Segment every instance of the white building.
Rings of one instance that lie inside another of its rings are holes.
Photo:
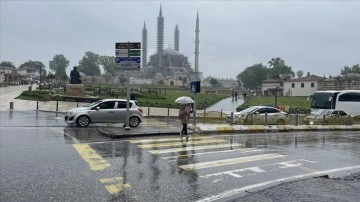
[[[16,69],[12,67],[8,67],[0,66],[0,83],[17,84],[19,84],[21,76],[17,73]]]
[[[40,73],[36,68],[30,67],[25,67],[21,68],[18,68],[17,71],[21,76],[22,78],[22,80],[31,82],[32,81],[36,80],[35,79],[40,77]]]
[[[318,82],[325,79],[323,77],[315,76],[316,75],[312,75],[310,76],[302,77],[297,79],[293,79],[287,80],[283,82],[283,95],[286,96],[309,96],[311,95],[318,90]]]

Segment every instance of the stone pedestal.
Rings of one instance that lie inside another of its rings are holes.
[[[84,84],[67,84],[66,87],[66,91],[65,95],[68,96],[85,97],[85,89]]]

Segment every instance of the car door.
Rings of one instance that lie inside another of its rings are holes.
[[[126,121],[126,101],[118,101],[116,107],[114,117],[114,122],[121,123],[125,123]],[[129,103],[130,105],[131,108],[131,103]]]
[[[115,105],[115,101],[106,101],[101,103],[100,103],[96,106],[92,108],[96,110],[93,110],[91,116],[92,122],[103,123],[109,123],[114,122]]]

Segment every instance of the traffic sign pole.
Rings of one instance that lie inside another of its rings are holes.
[[[130,75],[129,71],[126,71],[127,77],[127,94],[126,98],[127,96],[126,109],[126,117],[125,130],[130,130],[129,121],[129,107],[130,103],[129,105],[130,89]]]

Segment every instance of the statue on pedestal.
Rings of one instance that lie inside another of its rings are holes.
[[[81,84],[80,74],[79,71],[78,71],[76,66],[74,66],[70,73],[70,79],[69,83],[74,84]]]

